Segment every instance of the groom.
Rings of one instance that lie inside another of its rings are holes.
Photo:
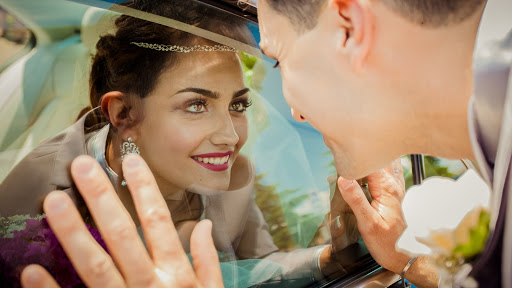
[[[401,194],[386,190],[386,183],[393,173],[375,172],[402,155],[423,153],[448,158],[471,158],[477,160],[485,178],[493,187],[495,207],[492,236],[488,246],[472,272],[482,287],[509,287],[512,283],[512,220],[507,220],[507,201],[511,183],[509,168],[512,143],[512,86],[507,89],[510,64],[504,57],[497,62],[498,68],[473,81],[472,58],[476,33],[486,0],[259,0],[258,8],[261,36],[261,47],[265,54],[280,61],[284,94],[296,120],[309,122],[323,134],[326,143],[333,152],[338,172],[341,176],[338,183],[342,196],[354,211],[362,237],[372,256],[384,267],[398,274],[402,273],[410,258],[395,251],[395,243],[405,226],[400,208]],[[178,262],[183,260],[170,261],[167,252],[155,242],[152,258],[155,272],[145,275],[144,283],[162,283],[166,279],[186,279],[203,286],[220,286],[216,261],[209,241],[192,243],[198,250],[194,264],[195,272],[180,273]],[[63,195],[51,194],[45,201],[45,209],[50,223],[69,255],[79,251],[82,238],[65,237],[65,230],[78,231],[71,221],[78,223],[79,219],[64,217],[73,211],[72,207],[56,208]],[[147,199],[139,213],[142,222],[151,223],[152,203],[158,208],[158,191],[151,183],[151,177],[140,159],[132,156],[132,175],[142,175],[131,180],[134,194]],[[85,200],[103,197],[94,188],[104,182],[91,159],[81,158],[72,172]],[[434,269],[421,256],[406,272],[405,277],[421,287],[437,287],[437,276]],[[141,273],[119,275],[111,262],[103,262],[104,269],[99,270],[103,283],[121,283],[136,282]],[[372,173],[374,179],[382,184],[371,191],[374,201],[369,204],[360,187],[352,180]],[[24,270],[23,279],[27,285],[35,279],[51,281],[38,266]],[[158,217],[164,225],[146,225],[157,235],[175,232],[166,217]],[[96,280],[97,269],[87,269],[87,261],[74,257],[74,265],[82,264],[82,278]],[[108,220],[122,218],[119,205],[111,204],[100,209],[108,210]],[[209,223],[197,227],[199,239],[207,239]],[[115,262],[121,267],[130,267],[129,257],[119,257]],[[105,186],[100,192],[110,194],[109,189]],[[159,263],[165,263],[166,270],[160,270]],[[79,171],[89,178],[80,178]],[[175,281],[176,287],[183,282]]]
[[[477,30],[485,4],[483,0],[260,0],[258,8],[262,51],[268,56],[277,60],[281,68],[284,95],[296,121],[307,121],[322,133],[325,141],[334,154],[337,171],[341,175],[338,184],[343,197],[354,211],[363,240],[375,260],[384,267],[398,274],[406,271],[405,277],[420,287],[437,287],[437,277],[434,269],[421,258],[405,270],[409,258],[395,251],[395,243],[404,226],[399,205],[394,205],[394,193],[371,191],[374,201],[370,204],[353,180],[374,172],[402,154],[427,154],[448,158],[468,158],[477,160],[485,178],[494,188],[493,234],[482,256],[474,265],[473,275],[482,287],[512,287],[512,224],[511,213],[507,213],[507,196],[511,186],[509,169],[512,147],[512,83],[509,79],[510,61],[500,57],[485,73],[473,77],[473,53]],[[509,38],[500,48],[512,49]]]

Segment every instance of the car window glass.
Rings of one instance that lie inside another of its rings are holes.
[[[35,19],[34,25],[41,29],[39,35],[55,35],[41,38],[27,62],[20,63],[24,69],[0,75],[0,82],[9,92],[0,99],[0,110],[6,119],[0,127],[0,237],[13,253],[1,256],[2,279],[16,279],[19,267],[27,261],[39,261],[49,267],[61,267],[62,250],[40,251],[32,258],[14,257],[27,249],[29,242],[45,246],[46,239],[33,240],[37,234],[26,234],[39,228],[49,233],[44,223],[41,202],[45,195],[56,188],[72,194],[85,220],[94,227],[86,206],[80,200],[69,173],[69,164],[77,155],[88,154],[99,161],[123,201],[129,201],[120,164],[126,153],[140,153],[152,170],[167,202],[184,248],[189,253],[190,232],[201,218],[213,221],[213,236],[221,264],[224,282],[227,287],[247,287],[255,285],[288,285],[299,287],[324,283],[325,276],[319,265],[319,255],[333,242],[342,265],[331,268],[331,278],[350,277],[359,269],[374,265],[360,238],[353,214],[336,189],[336,173],[332,157],[319,132],[309,125],[295,122],[283,97],[279,70],[273,68],[274,63],[262,55],[258,47],[259,33],[257,24],[248,17],[231,13],[202,1],[177,0],[161,1],[128,1],[75,0],[65,2],[60,11],[26,8],[9,2],[10,8]],[[329,214],[332,204],[344,213],[335,217]],[[63,277],[62,284],[80,280]],[[56,5],[56,0],[44,0]],[[102,107],[109,107],[107,115]],[[63,27],[53,24],[60,21]],[[51,27],[44,24],[51,20]],[[58,275],[56,268],[51,273]]]

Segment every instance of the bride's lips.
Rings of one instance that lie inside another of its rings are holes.
[[[229,161],[230,155],[234,152],[232,151],[221,153],[212,153],[196,155],[191,156],[192,159],[202,166],[210,170],[215,171],[223,171],[229,169]]]

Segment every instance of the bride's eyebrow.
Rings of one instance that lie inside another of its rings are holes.
[[[187,92],[191,92],[199,94],[204,96],[208,98],[216,99],[220,98],[220,94],[217,92],[212,91],[200,88],[196,88],[190,87],[181,90],[176,93],[175,94],[175,95],[181,93]]]
[[[241,90],[235,93],[234,92],[233,99],[234,99],[242,96],[249,92],[250,90],[249,88],[245,88]]]

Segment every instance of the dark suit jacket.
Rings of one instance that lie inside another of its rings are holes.
[[[484,251],[474,264],[472,274],[479,283],[479,287],[512,287],[512,199],[510,193],[512,189],[512,168],[511,164],[512,154],[512,74],[510,57],[505,57],[506,52],[510,55],[512,48],[512,30],[503,41],[497,42],[482,54],[487,56],[477,56],[475,62],[475,86],[474,93],[469,106],[469,129],[474,153],[483,177],[492,186],[491,209],[491,233]]]

